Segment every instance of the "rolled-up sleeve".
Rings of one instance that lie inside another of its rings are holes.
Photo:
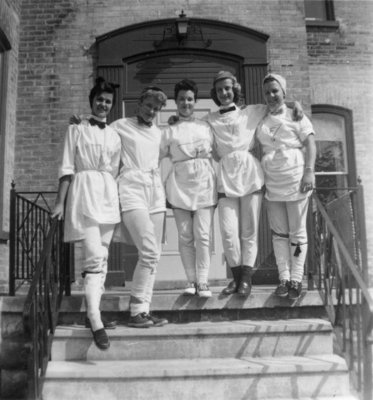
[[[299,120],[299,139],[303,142],[306,140],[309,135],[314,134],[315,134],[313,126],[310,120],[305,116],[304,116],[300,122]]]
[[[59,179],[67,175],[73,175],[75,172],[75,162],[76,144],[78,136],[78,125],[70,125],[65,135],[63,154],[62,161],[59,170],[58,177]]]

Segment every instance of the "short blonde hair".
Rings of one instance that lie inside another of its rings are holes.
[[[167,101],[167,97],[163,90],[157,87],[153,86],[148,86],[142,90],[141,95],[140,93],[139,103],[142,103],[146,98],[151,97],[156,99],[161,105],[163,107],[165,106]]]
[[[219,106],[221,105],[216,92],[216,83],[220,81],[225,79],[229,79],[232,81],[233,87],[232,89],[234,94],[234,98],[233,101],[237,104],[241,102],[242,100],[241,86],[238,82],[237,79],[231,72],[227,71],[219,71],[215,76],[213,82],[213,87],[210,92],[210,95],[215,104]]]

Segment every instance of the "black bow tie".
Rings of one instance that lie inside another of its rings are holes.
[[[152,126],[152,122],[150,120],[149,122],[144,120],[142,117],[138,115],[137,118],[138,122],[140,125],[144,125],[148,127],[151,127]]]
[[[284,113],[285,110],[281,107],[279,109],[272,111],[270,111],[270,114],[273,115],[278,115]]]
[[[231,106],[231,107],[223,109],[221,109],[220,108],[219,113],[222,114],[232,111],[236,110],[236,106]]]
[[[100,129],[104,129],[106,126],[106,122],[102,122],[97,120],[93,118],[91,118],[90,117],[89,122],[91,126],[95,126],[95,125],[99,127]]]

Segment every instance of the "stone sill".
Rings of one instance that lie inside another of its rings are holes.
[[[307,31],[313,31],[321,29],[336,30],[339,28],[339,22],[337,21],[332,21],[322,20],[324,21],[318,20],[306,20],[306,27]]]

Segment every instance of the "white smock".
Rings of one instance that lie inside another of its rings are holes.
[[[123,118],[113,122],[110,126],[119,134],[122,143],[121,154],[121,160],[122,164],[118,181],[120,203],[122,212],[138,209],[146,209],[151,213],[165,211],[165,196],[162,181],[160,176],[159,165],[160,144],[162,134],[160,129],[155,124],[150,127],[138,123],[136,117],[131,118]]]
[[[83,121],[78,125],[70,125],[65,136],[62,164],[59,170],[59,178],[68,175],[72,175],[67,197],[64,227],[64,242],[76,241],[84,239],[84,222],[86,216],[100,224],[115,224],[120,222],[120,217],[117,184],[115,180],[118,173],[121,147],[120,139],[116,132],[107,125],[103,130],[96,126],[91,126],[88,121]]]
[[[174,125],[166,128],[163,133],[163,138],[161,148],[161,156],[169,156],[172,163],[172,168],[166,179],[166,197],[170,204],[175,208],[193,211],[199,209],[216,205],[217,201],[216,182],[216,177],[212,162],[212,154],[213,137],[210,126],[207,122],[193,118],[189,120],[181,120]]]
[[[311,195],[312,191],[301,193],[300,188],[301,182],[304,172],[305,157],[304,156],[304,142],[310,134],[314,133],[313,125],[305,115],[300,121],[293,121],[292,116],[292,111],[283,106],[283,113],[275,115],[269,114],[264,118],[258,128],[257,137],[263,148],[262,166],[265,174],[266,198],[271,201],[294,201],[303,199]]]
[[[266,111],[266,106],[262,105],[249,105],[244,109],[238,109],[222,114],[218,111],[213,113],[208,114],[207,119],[213,130],[216,150],[219,160],[217,175],[217,189],[219,193],[224,193],[228,197],[242,197],[246,195],[260,190],[264,184],[264,175],[259,160],[250,153],[254,145],[254,138],[255,130],[258,124],[262,119]]]

